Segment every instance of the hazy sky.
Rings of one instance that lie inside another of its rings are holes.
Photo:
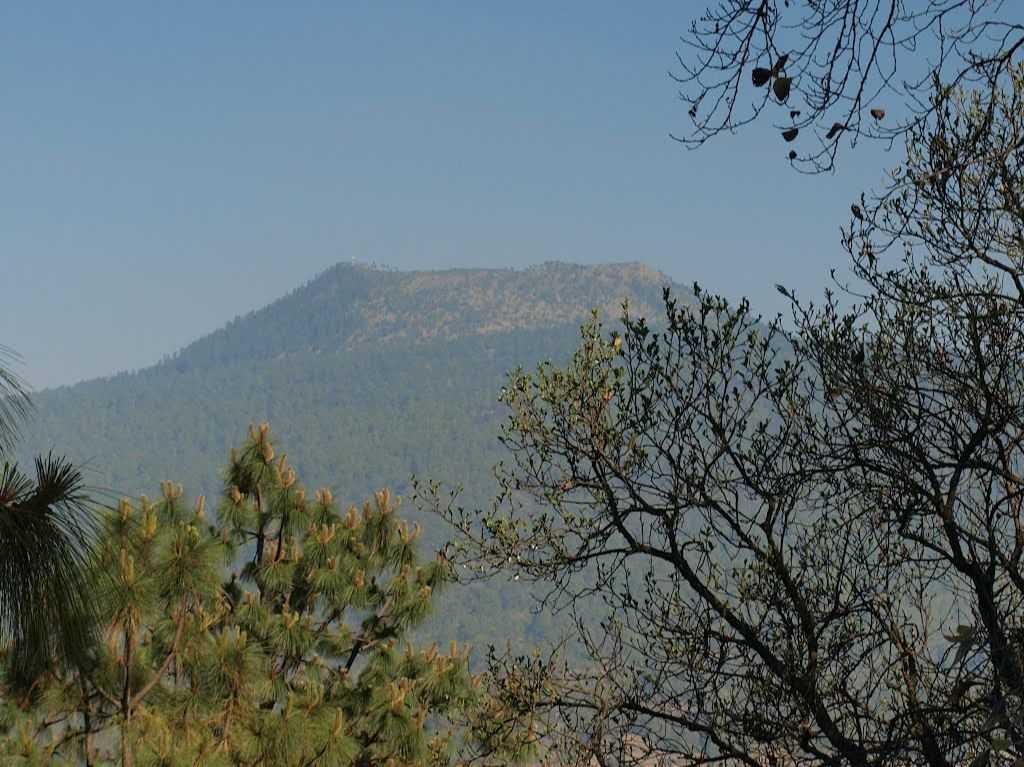
[[[696,280],[731,297],[746,295],[768,313],[780,307],[774,282],[817,293],[842,259],[837,236],[855,193],[880,181],[883,166],[899,160],[870,149],[847,158],[837,176],[802,178],[787,168],[785,146],[768,123],[691,153],[668,137],[686,128],[686,116],[669,76],[680,35],[703,2],[382,2],[248,2],[9,4],[0,13],[0,270],[5,285],[0,306],[0,341],[23,354],[22,372],[37,389],[147,365],[241,313],[265,304],[339,261],[355,258],[411,270],[459,266],[520,266],[554,259],[582,262],[641,260],[686,283]]]

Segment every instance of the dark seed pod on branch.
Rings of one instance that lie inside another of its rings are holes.
[[[832,126],[826,135],[826,139],[832,139],[848,126],[844,124],[836,122]]]
[[[797,136],[799,132],[799,129],[795,127],[786,130],[782,132],[782,136],[786,142],[792,142]]]
[[[773,92],[780,103],[784,103],[788,98],[790,94],[792,81],[790,77],[777,77],[773,84]]]

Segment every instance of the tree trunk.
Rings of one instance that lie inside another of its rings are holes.
[[[121,726],[121,763],[122,767],[133,767],[134,763],[127,730],[129,721],[123,718]]]
[[[126,626],[124,641],[124,677],[122,695],[121,748],[121,761],[122,767],[133,767],[134,763],[129,740],[128,732],[131,716],[131,708],[130,671],[132,658],[133,633],[130,624]]]
[[[83,751],[83,762],[85,767],[93,767],[91,747],[92,722],[88,690],[84,678],[79,674],[79,680],[83,696],[82,717],[83,715],[83,743],[82,747]]]

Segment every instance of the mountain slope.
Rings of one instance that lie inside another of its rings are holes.
[[[547,359],[564,362],[576,347],[579,326],[593,306],[614,317],[625,298],[635,314],[658,316],[665,276],[634,263],[591,267],[551,264],[526,270],[456,270],[437,272],[389,272],[339,264],[283,298],[199,340],[153,368],[39,393],[36,399],[38,414],[22,445],[26,454],[55,448],[88,468],[87,481],[117,496],[156,492],[161,479],[181,481],[189,493],[219,494],[219,471],[231,446],[241,441],[248,423],[268,420],[308,486],[329,485],[343,502],[358,502],[382,486],[405,494],[412,473],[466,486],[465,502],[485,506],[493,491],[491,468],[502,456],[496,436],[503,415],[495,399],[508,371]],[[461,640],[491,641],[509,636],[502,617],[517,615],[518,637],[545,632],[545,617],[527,615],[525,594],[491,584],[476,588],[445,608],[443,629]],[[424,520],[426,546],[439,546],[448,534],[432,520]]]
[[[421,343],[528,330],[543,330],[580,321],[593,307],[615,317],[625,296],[631,299],[640,313],[659,310],[661,289],[666,277],[638,263],[591,266],[551,263],[524,270],[467,269],[421,272],[378,271],[363,266],[338,264],[283,298],[230,324],[186,347],[173,361],[179,371],[216,366],[235,361],[265,359],[306,351],[319,352],[350,351],[396,341]]]

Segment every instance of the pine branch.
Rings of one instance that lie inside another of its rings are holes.
[[[178,616],[176,619],[176,631],[171,646],[168,653],[160,667],[151,679],[131,700],[130,706],[133,708],[138,705],[161,680],[166,673],[177,651],[182,636],[185,620],[184,609],[183,607],[178,610]]]

